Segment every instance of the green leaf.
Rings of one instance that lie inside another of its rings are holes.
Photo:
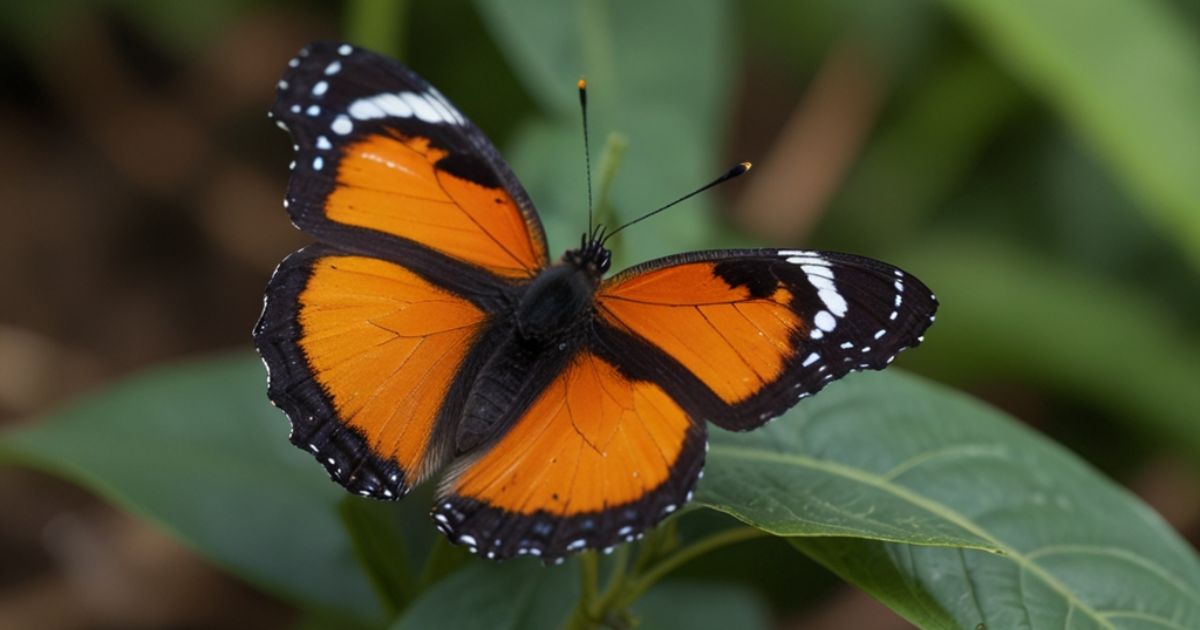
[[[392,628],[402,630],[444,627],[459,630],[515,630],[561,627],[571,615],[579,595],[579,568],[575,560],[556,566],[545,567],[535,560],[523,559],[499,564],[477,562],[448,577],[419,598]],[[655,587],[633,605],[633,616],[640,621],[639,627],[656,630],[689,629],[770,628],[769,615],[760,598],[744,587],[704,582],[665,582]]]
[[[726,630],[732,628],[742,630],[767,629],[772,627],[769,612],[761,599],[752,591],[739,585],[691,581],[670,581],[661,584],[652,589],[633,606],[633,616],[639,620],[639,628],[650,630]]]
[[[583,75],[588,79],[591,137],[604,139],[611,130],[624,134],[630,142],[614,182],[611,202],[625,221],[711,180],[730,166],[714,163],[732,92],[731,12],[722,0],[670,0],[650,3],[597,1],[549,3],[532,0],[490,2],[481,0],[475,4],[512,67],[546,115],[524,126],[507,156],[539,208],[555,253],[576,241],[586,226],[587,199],[580,118],[575,82]],[[708,206],[703,196],[623,234],[628,246],[624,251],[638,253],[641,259],[702,247],[712,239],[712,222],[698,219]],[[635,261],[630,258],[614,261],[617,268]]]
[[[476,562],[442,580],[423,594],[394,626],[395,630],[422,630],[428,628],[453,628],[457,630],[521,630],[527,628],[556,628],[566,621],[578,597],[578,568],[574,560],[558,566],[545,567],[530,558],[499,564]]]
[[[282,414],[267,403],[262,365],[245,353],[232,356],[161,368],[129,379],[31,425],[0,435],[0,460],[21,463],[70,479],[157,523],[195,550],[267,590],[304,606],[329,609],[349,618],[376,619],[381,613],[380,605],[355,560],[346,530],[338,520],[336,505],[347,494],[328,480],[312,458],[287,442],[288,423]]]
[[[796,539],[795,544],[917,623],[944,623],[946,613],[960,626],[1012,627],[1026,623],[1039,627],[1111,627],[1160,618],[1185,628],[1200,625],[1200,563],[1191,549],[1147,507],[1069,453],[999,413],[951,390],[895,371],[849,376],[769,426],[747,434],[713,433],[707,474],[697,500],[769,531],[808,537],[854,537],[841,549],[831,542]]]
[[[417,594],[417,584],[413,577],[406,541],[400,533],[404,530],[396,504],[380,502],[348,495],[338,504],[340,515],[351,536],[351,540],[360,563],[370,578],[381,601],[386,607],[390,617],[403,609]]]
[[[1039,0],[943,0],[988,42],[1003,61],[1037,90],[1098,150],[1116,175],[1141,203],[1149,219],[1156,222],[1164,235],[1176,239],[1196,264],[1200,264],[1200,178],[1194,176],[1200,155],[1200,41],[1168,2],[1147,0],[1109,0],[1101,5],[1085,0],[1046,2]]]

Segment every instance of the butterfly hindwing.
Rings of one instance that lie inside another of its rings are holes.
[[[278,267],[268,287],[265,308],[255,330],[255,341],[268,368],[270,397],[292,420],[291,442],[314,455],[325,466],[331,477],[353,492],[382,499],[397,499],[430,473],[448,456],[448,443],[438,439],[438,428],[452,408],[444,404],[461,385],[464,362],[488,317],[479,306],[429,282],[403,266],[380,259],[345,253],[327,246],[313,245],[290,256]]]
[[[551,560],[585,549],[604,548],[632,540],[686,503],[704,462],[706,427],[692,418],[655,383],[621,371],[613,362],[586,350],[579,352],[506,433],[489,448],[452,466],[434,508],[434,519],[451,540],[491,559],[529,554]]]
[[[885,368],[901,350],[919,344],[938,306],[932,293],[914,277],[885,263],[852,255],[812,251],[759,249],[700,252],[654,260],[621,273],[601,284],[596,300],[602,335],[614,354],[634,363],[657,365],[662,384],[690,413],[730,430],[754,429],[851,370]]]
[[[285,204],[296,225],[321,240],[349,250],[400,259],[422,272],[462,262],[504,278],[529,279],[547,264],[545,237],[532,203],[487,138],[433,87],[398,62],[346,44],[319,42],[302,49],[280,81],[272,117],[293,136],[297,152]],[[422,247],[448,257],[451,262],[423,260]]]

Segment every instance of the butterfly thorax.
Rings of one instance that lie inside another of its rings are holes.
[[[611,254],[597,240],[584,241],[583,247],[567,251],[559,263],[542,271],[525,290],[518,304],[515,317],[518,332],[526,341],[543,342],[555,342],[565,337],[574,336],[574,329],[590,319],[589,314],[593,306],[594,294],[604,273],[610,266]]]

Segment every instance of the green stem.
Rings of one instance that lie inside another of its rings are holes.
[[[582,554],[580,558],[581,578],[581,601],[588,613],[595,612],[592,608],[597,599],[599,580],[598,555],[594,551]]]
[[[634,602],[652,586],[668,574],[688,562],[704,554],[723,546],[768,535],[767,532],[752,527],[735,527],[712,535],[694,544],[682,548],[654,566],[628,584],[618,604],[620,608],[625,608]]]
[[[582,554],[579,558],[581,591],[577,605],[567,627],[574,630],[582,630],[592,627],[598,616],[598,594],[599,570],[597,553],[593,551]]]
[[[614,598],[625,581],[629,557],[629,549],[630,545],[619,545],[615,552],[615,556],[614,561],[609,573],[605,588],[599,599],[599,601],[602,605]]]

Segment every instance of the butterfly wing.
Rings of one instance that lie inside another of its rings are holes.
[[[527,554],[553,560],[587,548],[604,548],[632,540],[691,499],[691,490],[703,466],[706,426],[693,420],[647,373],[619,369],[614,359],[586,350],[574,356],[562,373],[548,386],[506,434],[485,451],[455,464],[443,484],[432,513],[437,525],[451,540],[487,557],[500,559]]]
[[[852,370],[884,368],[902,350],[917,345],[934,318],[937,303],[932,293],[913,276],[879,261],[846,254],[811,251],[758,249],[702,252],[662,258],[625,271],[604,282],[596,297],[600,336],[614,356],[623,357],[626,363],[654,366],[658,381],[690,414],[734,431],[758,427]]]
[[[255,329],[255,340],[268,371],[268,397],[292,419],[291,442],[318,458],[332,478],[353,492],[382,499],[397,499],[438,467],[449,453],[450,443],[439,436],[448,419],[461,411],[455,405],[471,372],[463,367],[488,316],[483,308],[424,279],[406,267],[379,259],[351,254],[317,244],[293,254],[281,264],[269,283],[264,311]]]
[[[294,137],[297,153],[285,203],[295,225],[324,241],[350,251],[403,260],[419,272],[461,262],[505,278],[530,278],[547,264],[545,236],[531,201],[488,139],[433,87],[399,62],[346,44],[319,41],[300,51],[281,80],[271,116]],[[429,249],[452,261],[426,255]]]
[[[296,225],[322,241],[285,259],[271,279],[254,338],[269,372],[269,396],[292,420],[291,440],[323,463],[332,477],[355,493],[382,498],[398,498],[448,458],[466,390],[479,368],[477,340],[517,287],[546,265],[544,235],[529,199],[486,138],[433,88],[399,63],[342,43],[315,43],[302,50],[281,79],[272,115],[295,139],[296,160],[284,203]]]

